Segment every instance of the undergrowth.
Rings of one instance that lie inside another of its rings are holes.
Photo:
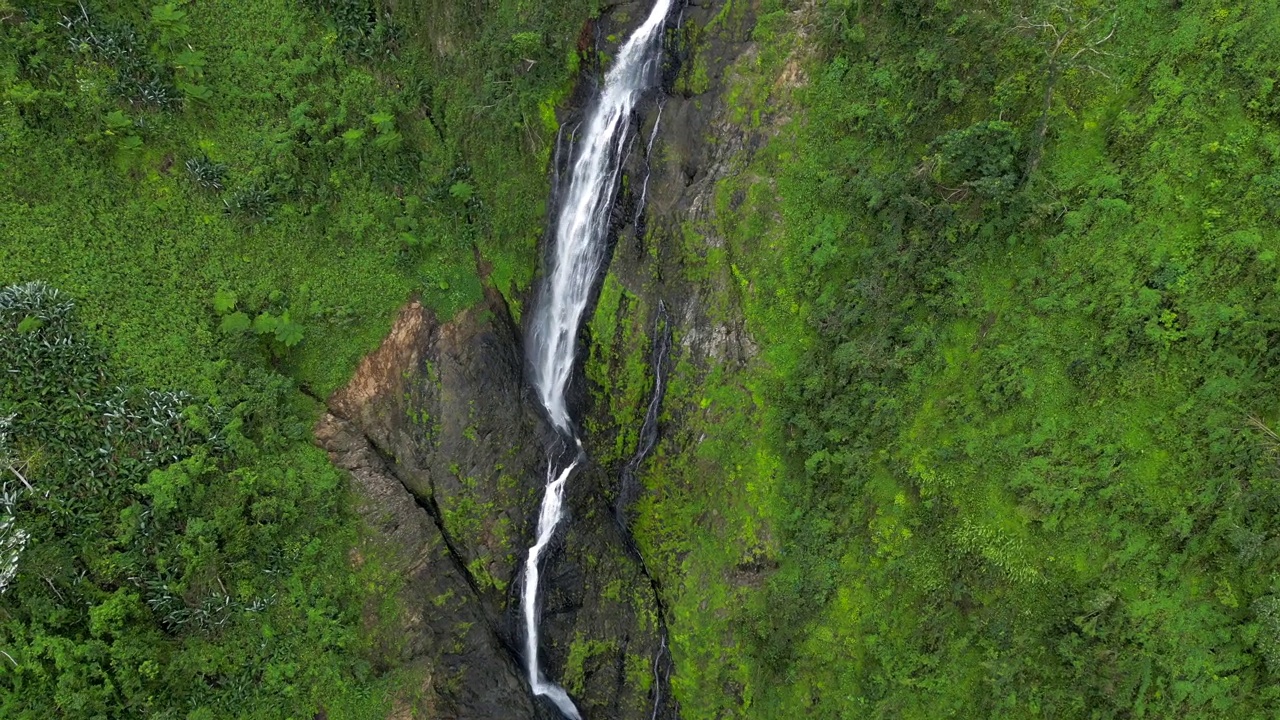
[[[939,2],[760,4],[754,53],[738,67],[723,97],[744,127],[768,127],[789,61],[800,62],[809,82],[780,111],[794,120],[722,182],[714,231],[727,239],[749,332],[762,349],[746,370],[682,365],[671,382],[667,438],[646,476],[651,493],[637,532],[671,595],[675,682],[685,717],[844,717],[1265,718],[1276,704],[1274,599],[1280,592],[1280,551],[1274,531],[1280,488],[1273,433],[1277,411],[1275,177],[1280,152],[1269,64],[1279,53],[1275,7],[1242,3],[955,3]]]

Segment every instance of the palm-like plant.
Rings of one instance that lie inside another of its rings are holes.
[[[223,182],[227,173],[227,167],[223,164],[210,160],[207,155],[202,155],[185,160],[184,165],[193,182],[199,187],[206,190],[221,191],[224,187]]]
[[[256,219],[264,219],[270,216],[275,206],[275,198],[267,189],[255,184],[235,190],[224,202],[227,211]]]

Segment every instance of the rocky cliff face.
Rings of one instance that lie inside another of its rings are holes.
[[[674,359],[700,377],[715,367],[740,366],[755,353],[735,298],[736,286],[713,223],[717,185],[760,140],[763,129],[743,130],[724,75],[751,53],[752,5],[728,0],[691,0],[672,18],[663,90],[643,106],[633,150],[615,210],[616,247],[595,318],[583,335],[578,399],[584,412],[590,464],[568,484],[568,520],[545,561],[542,618],[543,664],[547,675],[565,685],[586,718],[669,718],[679,716],[669,685],[663,581],[671,582],[669,565],[657,573],[646,567],[631,537],[630,512],[616,513],[621,473],[633,455],[654,382],[650,359],[660,302],[667,304],[677,339]],[[416,302],[404,308],[383,346],[364,360],[350,384],[330,398],[315,435],[337,465],[351,472],[366,520],[407,580],[400,594],[404,640],[397,659],[421,668],[425,679],[416,714],[421,717],[494,718],[555,717],[554,710],[533,700],[524,676],[519,612],[520,570],[532,535],[554,438],[524,380],[520,335],[502,295],[489,289],[483,302],[444,323]],[[648,11],[648,0],[614,4],[588,31],[606,58]],[[663,433],[686,441],[679,414],[664,416]],[[680,452],[668,439],[665,452]]]
[[[351,472],[366,521],[392,554],[392,566],[407,578],[401,592],[403,643],[398,661],[420,667],[427,678],[417,707],[428,717],[487,718],[555,717],[554,711],[533,701],[525,676],[519,613],[520,569],[530,538],[554,439],[523,382],[520,341],[503,298],[491,290],[483,303],[443,323],[416,302],[404,308],[382,346],[364,360],[350,384],[329,398],[315,436],[337,465]],[[650,666],[659,646],[656,605],[639,564],[630,556],[609,511],[606,474],[592,465],[576,479],[569,494],[569,528],[547,557],[543,606],[544,667],[570,689],[586,717],[649,717]]]
[[[524,412],[520,401],[520,368],[514,332],[501,299],[491,294],[483,304],[444,324],[416,302],[405,307],[381,347],[363,361],[351,383],[328,400],[329,410],[316,426],[316,437],[336,465],[351,473],[362,516],[405,580],[400,595],[402,641],[393,660],[420,668],[425,676],[417,717],[537,718],[503,609],[531,493],[512,477],[537,468],[540,440],[537,419]]]

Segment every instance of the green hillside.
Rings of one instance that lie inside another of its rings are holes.
[[[138,3],[0,2],[0,287],[0,356],[9,372],[0,382],[0,418],[10,418],[0,448],[0,548],[21,532],[30,536],[13,585],[0,602],[0,715],[9,718],[181,717],[384,717],[400,682],[394,662],[395,627],[383,627],[397,579],[379,568],[377,547],[362,538],[343,479],[309,437],[321,397],[346,382],[360,356],[377,345],[397,308],[413,292],[445,317],[481,297],[477,265],[483,260],[491,283],[512,293],[529,285],[544,213],[555,105],[568,93],[578,57],[573,42],[594,3],[382,3],[369,0]]]
[[[658,449],[642,470],[634,537],[663,600],[680,718],[985,718],[1266,720],[1280,702],[1280,2],[1236,0],[723,0],[710,23],[669,35],[671,92],[724,105],[742,149],[715,189],[713,207],[689,208],[675,280],[721,302],[706,314],[741,321],[752,351],[740,364],[688,356],[690,329],[679,324]],[[424,685],[421,668],[404,668],[389,551],[357,515],[351,487],[311,437],[324,402],[389,331],[396,309],[415,296],[445,321],[496,288],[518,321],[537,272],[555,142],[579,78],[597,69],[645,3],[526,0],[194,0],[173,2],[0,0],[0,718],[397,718]],[[647,332],[660,298],[638,296],[613,274],[604,281],[585,367],[595,433],[618,436],[602,467],[630,458],[635,418],[652,385]],[[573,693],[592,692],[592,657],[628,648],[622,637],[566,642]],[[608,681],[651,692],[650,659],[636,654]],[[737,62],[722,69],[711,50],[733,46]],[[609,586],[619,607],[633,590]]]
[[[784,130],[723,186],[721,221],[762,353],[745,376],[703,388],[704,432],[721,439],[658,469],[650,547],[678,563],[677,646],[686,717],[957,718],[1267,718],[1275,713],[1280,667],[1280,468],[1277,464],[1280,198],[1279,10],[1274,2],[956,3],[942,1],[795,5],[764,2],[754,36],[762,53],[740,69],[743,124],[775,110],[786,65],[799,59],[811,81],[795,95]],[[709,462],[729,477],[732,502],[699,488]],[[762,424],[772,442],[742,446]],[[778,566],[754,581],[760,563]]]

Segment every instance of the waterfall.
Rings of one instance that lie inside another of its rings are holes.
[[[673,0],[657,0],[648,17],[622,47],[606,75],[601,93],[588,119],[569,169],[568,188],[561,200],[546,277],[533,316],[526,345],[532,380],[541,402],[557,432],[576,445],[576,456],[559,471],[549,462],[544,495],[538,517],[536,541],[526,558],[523,603],[528,674],[533,693],[550,698],[567,718],[579,720],[581,716],[563,688],[543,677],[538,660],[538,616],[539,562],[562,517],[565,484],[584,456],[565,398],[575,361],[576,338],[598,273],[604,261],[612,200],[615,196],[627,144],[632,111],[641,94],[654,83],[660,59],[660,36]]]

